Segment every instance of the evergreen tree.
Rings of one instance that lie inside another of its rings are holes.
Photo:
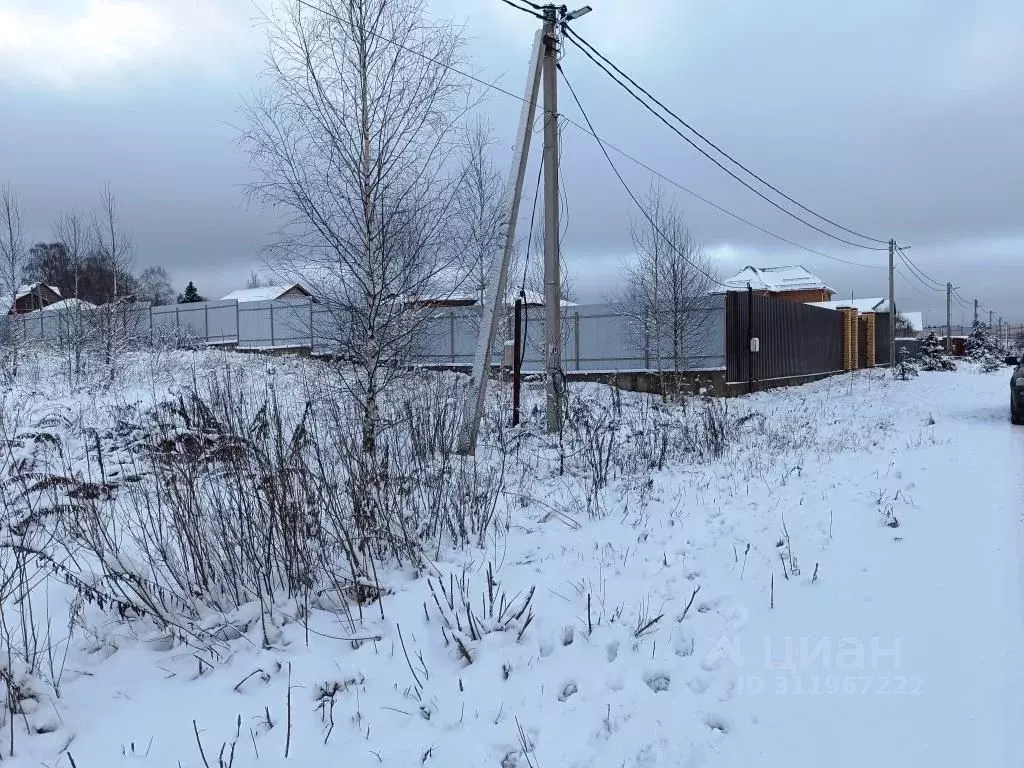
[[[924,371],[956,371],[956,364],[946,353],[941,342],[932,331],[924,341],[919,361],[920,369]]]
[[[179,294],[178,299],[178,304],[189,303],[193,303],[207,301],[204,297],[200,295],[197,289],[192,281],[189,281],[183,294]]]

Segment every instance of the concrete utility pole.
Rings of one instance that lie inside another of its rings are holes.
[[[978,323],[978,318],[979,302],[976,298],[974,301],[974,309],[973,324],[976,326]]]
[[[992,327],[994,311],[990,309],[989,313],[990,317],[989,322],[990,329]]]
[[[564,375],[562,371],[561,294],[559,241],[559,135],[557,90],[558,78],[557,74],[558,52],[557,26],[560,9],[552,5],[544,8],[543,45],[544,149],[543,159],[544,171],[544,221],[545,225],[544,250],[545,351],[547,429],[549,433],[559,432],[562,422],[562,394],[564,390]]]
[[[513,160],[512,182],[509,186],[504,208],[508,219],[503,252],[495,254],[489,275],[473,371],[477,395],[467,412],[458,444],[459,453],[467,454],[475,452],[479,423],[483,413],[492,352],[501,315],[499,309],[505,306],[508,268],[515,242],[515,231],[533,128],[539,88],[543,84],[544,133],[545,217],[544,276],[546,349],[544,357],[547,376],[547,419],[549,432],[557,432],[561,426],[564,380],[561,364],[561,299],[559,235],[559,136],[557,94],[558,34],[561,25],[579,18],[593,10],[587,5],[569,13],[566,7],[551,4],[542,7],[543,27],[536,35],[519,128],[519,139]]]
[[[951,313],[952,291],[953,290],[952,283],[947,282],[947,321],[946,348],[947,354],[952,354],[951,322]]]
[[[890,239],[889,244],[889,358],[889,364],[890,368],[895,367],[896,363],[895,343],[896,335],[895,283],[894,259],[895,255],[896,243],[895,239]]]
[[[539,30],[535,36],[524,100],[520,118],[518,141],[513,158],[511,181],[507,188],[504,211],[507,217],[504,250],[495,252],[488,277],[477,347],[474,360],[473,377],[477,388],[476,397],[468,407],[459,440],[458,451],[465,456],[475,452],[480,419],[484,411],[491,358],[498,327],[506,299],[508,269],[515,243],[515,234],[536,110],[536,103],[540,85],[542,34]]]

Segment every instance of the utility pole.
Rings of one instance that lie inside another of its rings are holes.
[[[979,300],[975,299],[974,302],[974,306],[973,325],[977,327],[978,321]],[[991,326],[991,320],[990,323]]]
[[[472,376],[477,388],[476,397],[468,407],[459,440],[458,451],[463,454],[475,453],[479,424],[484,410],[491,357],[501,313],[505,305],[508,268],[515,242],[515,232],[534,123],[538,93],[543,83],[545,204],[545,241],[544,256],[546,349],[544,357],[547,376],[547,419],[549,432],[557,432],[561,426],[564,379],[561,364],[561,299],[559,235],[559,144],[557,92],[558,36],[559,26],[579,18],[593,10],[587,5],[569,13],[566,7],[551,4],[542,7],[544,24],[535,37],[523,108],[520,118],[518,141],[513,159],[512,182],[508,187],[504,204],[507,221],[503,252],[495,252],[488,280]]]
[[[536,102],[541,80],[541,62],[542,34],[539,30],[535,36],[520,121],[517,143],[513,158],[511,178],[512,183],[508,185],[503,210],[507,218],[503,251],[495,251],[488,277],[477,347],[474,360],[473,378],[477,388],[476,397],[468,407],[457,447],[460,454],[469,455],[475,452],[480,419],[484,411],[491,358],[502,310],[505,306],[508,269],[515,243],[515,234],[536,110]]]
[[[894,259],[895,255],[896,243],[895,239],[890,239],[889,244],[889,332],[888,336],[889,348],[889,367],[894,368],[896,364],[895,342],[896,334],[895,286]]]
[[[946,348],[947,354],[952,354],[951,321],[951,312],[952,292],[953,288],[951,282],[947,282],[947,321]]]
[[[547,429],[549,433],[559,432],[562,422],[562,394],[564,390],[564,377],[561,364],[561,293],[559,239],[559,139],[557,85],[558,44],[557,31],[560,9],[554,5],[544,6],[542,77],[543,81],[544,135],[544,259],[545,347]]]
[[[993,319],[994,311],[990,309],[989,313],[990,317],[989,322],[989,327],[991,328],[993,323]]]

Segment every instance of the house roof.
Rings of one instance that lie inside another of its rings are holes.
[[[746,290],[749,285],[751,289],[779,293],[810,290],[820,290],[834,292],[831,287],[804,267],[799,265],[774,267],[760,267],[748,266],[732,277],[723,281],[722,286],[713,292],[718,293]]]
[[[16,295],[16,299],[21,299],[36,291],[41,286],[45,287],[58,296],[61,296],[59,288],[55,286],[46,285],[40,282],[35,282],[28,284],[22,284],[18,289]],[[0,298],[0,312],[6,314],[11,310],[13,302],[9,294]]]
[[[528,289],[524,291],[525,297],[525,304],[528,306],[544,306],[545,302],[545,298],[542,293]],[[520,297],[519,291],[509,292],[507,299],[507,306],[514,306],[516,299]],[[575,302],[562,299],[561,306],[578,306]]]
[[[843,308],[854,308],[860,313],[870,313],[881,312],[887,310],[888,302],[885,298],[864,298],[862,299],[855,299],[837,300],[822,302],[808,302],[808,305],[827,309],[836,310]]]
[[[73,309],[95,309],[96,305],[84,300],[77,298],[67,298],[43,307],[43,311],[59,311]]]
[[[919,333],[924,331],[924,327],[923,314],[920,312],[899,312],[907,321],[913,331]]]
[[[293,289],[296,288],[309,296],[309,292],[302,286],[298,284],[291,284],[289,285],[269,286],[236,290],[222,297],[222,300],[234,300],[240,302],[272,301],[278,299],[284,294]]]

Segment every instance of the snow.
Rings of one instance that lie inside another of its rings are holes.
[[[712,292],[716,293],[747,290],[748,286],[753,289],[774,292],[816,290],[833,291],[826,283],[802,266],[764,267],[747,266],[734,276],[724,281],[721,286]]]
[[[1007,422],[1006,377],[965,366],[956,373],[926,373],[904,383],[870,371],[727,402],[736,440],[720,457],[701,457],[609,483],[592,515],[575,478],[558,474],[557,442],[526,432],[519,438],[532,467],[504,524],[478,548],[440,550],[425,574],[397,568],[380,575],[390,596],[365,606],[356,633],[327,611],[314,611],[307,627],[293,601],[270,605],[270,643],[262,644],[258,605],[205,617],[206,628],[230,627],[216,657],[92,612],[70,643],[59,699],[38,706],[52,733],[27,735],[18,718],[14,766],[50,766],[90,768],[127,762],[141,766],[199,768],[235,751],[234,766],[400,766],[662,768],[933,766],[1019,766],[1024,647],[1021,515],[1024,510],[1024,433]],[[145,360],[119,393],[41,391],[45,376],[6,396],[39,417],[70,425],[114,418],[116,402],[157,401],[201,372],[228,365],[287,389],[306,361],[208,353],[170,356],[149,380]],[[481,623],[483,639],[469,644],[470,663],[442,637],[441,592],[464,579]],[[489,564],[512,603],[520,606],[533,586],[532,618],[502,629],[483,606]],[[55,626],[67,625],[69,589],[57,580],[42,581]],[[571,401],[613,410],[607,388],[583,385],[570,387]],[[624,409],[650,402],[640,396],[622,395]],[[530,389],[525,402],[541,402],[542,391]]]
[[[89,302],[76,298],[67,298],[44,307],[42,311],[46,312],[53,311],[58,311],[82,309],[93,309],[97,306]]]
[[[272,301],[277,299],[290,290],[301,286],[293,285],[271,286],[235,290],[221,298],[224,300],[234,300],[240,303],[264,301]]]
[[[826,309],[835,310],[845,308],[854,308],[861,314],[882,312],[883,310],[887,311],[888,302],[883,298],[865,298],[861,299],[856,299],[838,300],[822,302],[808,302],[808,305]]]

